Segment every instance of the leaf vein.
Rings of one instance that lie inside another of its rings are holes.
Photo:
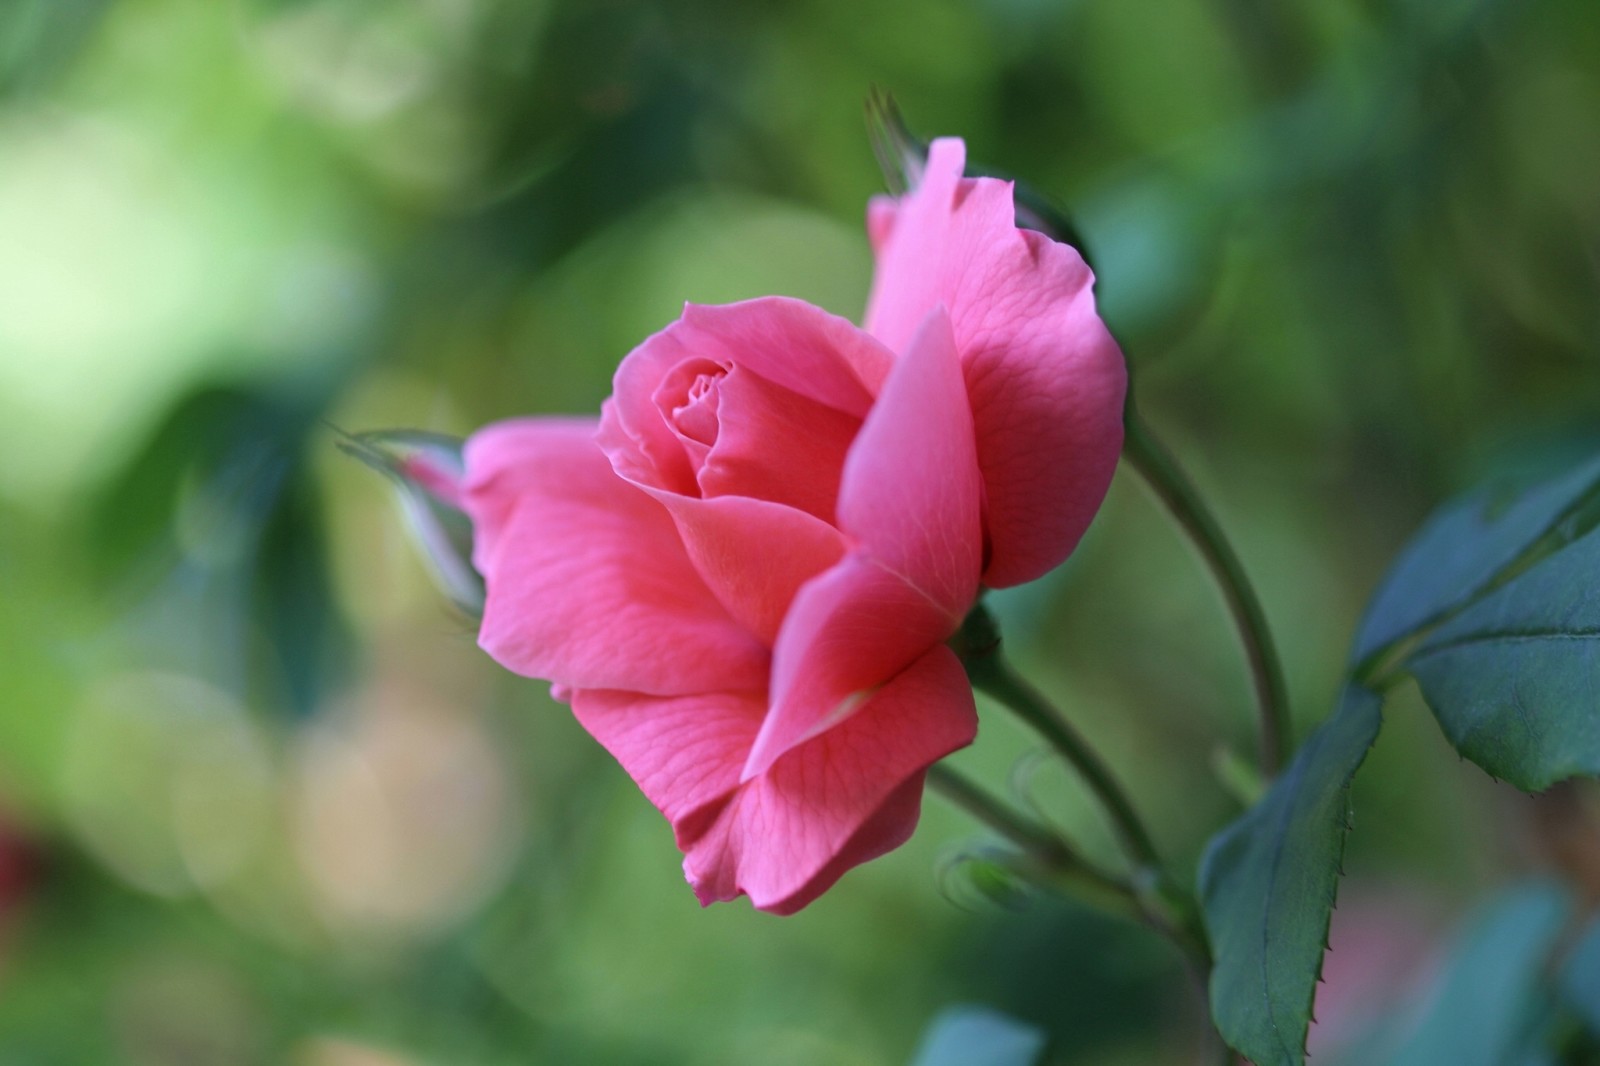
[[[1471,634],[1423,647],[1412,655],[1409,663],[1414,664],[1419,660],[1462,648],[1490,644],[1508,644],[1556,641],[1590,642],[1600,640],[1600,628],[1592,629],[1508,631],[1500,632],[1489,631]]]

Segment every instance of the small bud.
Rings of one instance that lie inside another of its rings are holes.
[[[971,910],[983,905],[997,906],[1010,910],[1018,910],[1025,906],[1030,898],[1030,874],[1024,869],[1028,861],[1021,854],[1006,848],[974,842],[949,853],[941,862],[936,873],[941,892],[955,905]]]
[[[884,90],[875,88],[869,96],[866,105],[869,136],[889,191],[896,196],[903,196],[920,182],[927,159],[928,143],[911,132],[893,96]],[[1013,181],[1016,226],[1036,231],[1078,250],[1085,260],[1089,260],[1083,239],[1065,212],[1048,197],[1032,187],[1001,172],[977,167],[969,161],[967,171],[969,177],[987,176]]]
[[[398,488],[403,512],[440,588],[461,610],[475,618],[481,617],[485,598],[484,580],[472,565],[473,532],[470,520],[461,507],[461,482],[464,475],[461,440],[443,435],[411,430],[388,430],[354,434],[340,433],[339,449],[389,477]]]
[[[927,157],[928,145],[910,132],[892,95],[876,86],[870,94],[866,103],[869,137],[890,193],[896,196],[905,195],[921,181]]]

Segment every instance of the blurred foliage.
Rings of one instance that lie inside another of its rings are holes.
[[[1317,0],[1137,0],[740,4],[717,0],[14,0],[0,5],[0,984],[0,1064],[168,1064],[903,1063],[944,1006],[980,1002],[1043,1030],[1059,1063],[1176,1062],[1196,1017],[1176,961],[1152,935],[1039,899],[1004,908],[940,886],[940,856],[976,831],[931,798],[918,837],[791,920],[695,905],[660,817],[538,685],[500,674],[427,580],[380,480],[336,452],[332,430],[404,427],[461,435],[493,417],[598,408],[618,358],[681,307],[781,291],[857,316],[871,275],[862,210],[881,183],[859,115],[872,85],[893,90],[919,134],[963,134],[975,159],[1053,194],[1090,241],[1106,313],[1133,361],[1144,409],[1210,493],[1260,588],[1287,653],[1301,737],[1328,712],[1361,604],[1422,515],[1506,455],[1537,456],[1595,428],[1600,390],[1600,9],[1590,0]],[[1176,535],[1138,488],[1121,478],[1083,549],[1065,569],[997,604],[1021,660],[1133,783],[1167,850],[1186,864],[1238,806],[1210,770],[1219,747],[1249,750],[1248,688],[1221,605]],[[1451,755],[1414,694],[1402,694],[1356,788],[1347,890],[1378,901],[1359,914],[1450,913],[1521,870],[1555,867],[1595,895],[1595,798],[1580,788],[1530,802]],[[1060,768],[1025,761],[1014,782],[1050,817],[1094,844],[1106,834]],[[987,710],[982,741],[957,761],[989,782],[1004,783],[1031,742]],[[1362,948],[1362,927],[1335,917],[1332,955],[1349,982],[1378,982]]]

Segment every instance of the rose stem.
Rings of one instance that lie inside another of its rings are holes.
[[[1261,606],[1239,560],[1215,520],[1170,452],[1154,438],[1135,410],[1131,392],[1125,410],[1124,454],[1188,536],[1221,588],[1238,631],[1249,665],[1258,707],[1260,763],[1264,777],[1274,777],[1285,760],[1288,737],[1288,703],[1283,671]]]
[[[1074,767],[1090,788],[1111,821],[1118,842],[1138,871],[1158,870],[1161,864],[1153,842],[1125,793],[1101,759],[1059,711],[1034,687],[1013,670],[999,653],[999,639],[986,609],[981,605],[973,610],[963,628],[963,636],[972,636],[985,627],[993,634],[985,646],[969,646],[961,657],[974,688],[990,696],[1023,719]]]
[[[986,694],[1023,719],[1068,761],[1089,787],[1109,819],[1118,842],[1134,869],[1132,888],[1146,916],[1208,970],[1209,951],[1196,906],[1188,893],[1176,885],[1165,869],[1152,840],[1124,790],[1101,759],[1062,714],[1038,690],[1017,674],[1001,656],[998,627],[986,607],[980,604],[971,611],[951,641],[975,689]]]

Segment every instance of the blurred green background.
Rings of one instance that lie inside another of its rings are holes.
[[[784,292],[859,317],[871,273],[863,206],[882,187],[860,117],[870,87],[891,89],[920,133],[964,135],[974,160],[1022,176],[1069,209],[1092,247],[1105,314],[1126,347],[1148,415],[1210,495],[1259,584],[1288,659],[1300,735],[1328,710],[1353,624],[1391,554],[1435,503],[1488,470],[1594,440],[1600,411],[1600,7],[1591,0],[1039,0],[741,3],[725,0],[0,0],[0,1066],[636,1064],[900,1064],[944,1006],[982,1002],[1045,1028],[1059,1063],[1184,1062],[1197,1009],[1176,960],[1155,936],[1046,899],[984,897],[959,861],[978,830],[933,796],[913,843],[854,874],[796,918],[696,906],[662,819],[540,686],[498,671],[427,579],[382,481],[336,452],[329,426],[466,432],[499,416],[597,410],[617,360],[682,306]],[[1125,470],[1082,550],[1055,576],[1000,603],[1015,654],[1125,774],[1167,852],[1185,869],[1236,807],[1212,770],[1219,751],[1251,752],[1249,690],[1220,601],[1164,517]],[[1594,797],[1574,789],[1530,801],[1450,754],[1414,693],[1403,692],[1355,792],[1356,820],[1317,1040],[1333,1047],[1430,957],[1432,939],[1469,903],[1525,871],[1553,867],[1597,890]],[[1062,771],[1026,758],[1031,741],[988,707],[979,743],[957,763],[1105,850],[1105,831]]]

